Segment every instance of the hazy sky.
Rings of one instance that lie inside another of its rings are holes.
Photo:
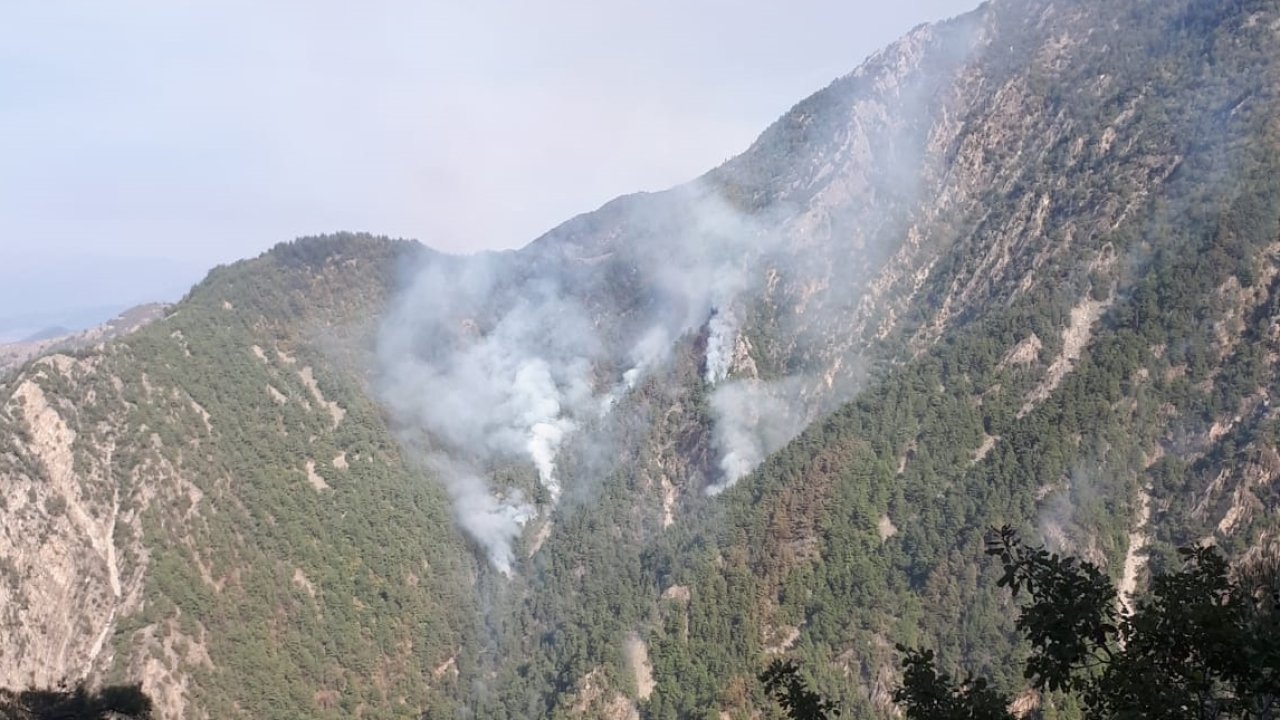
[[[437,248],[459,251],[520,246],[567,218],[626,192],[659,189],[690,179],[744,149],[769,122],[912,26],[969,10],[978,0],[903,0],[894,3],[695,0],[489,2],[166,0],[3,0],[0,14],[0,318],[48,309],[125,304],[179,293],[212,265],[254,255],[281,240],[344,228],[419,239]]]

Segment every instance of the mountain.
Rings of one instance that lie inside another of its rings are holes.
[[[69,334],[77,330],[87,329],[101,323],[104,318],[112,317],[125,309],[126,305],[109,305],[75,309],[68,312],[59,312],[40,309],[0,316],[0,342],[6,343],[25,342],[33,340],[48,330],[63,329],[60,334]],[[7,311],[18,305],[18,301],[10,300],[3,305]]]
[[[32,358],[55,351],[75,350],[106,342],[131,333],[143,326],[163,316],[168,306],[162,303],[150,303],[127,309],[106,322],[79,332],[75,332],[60,326],[49,327],[21,340],[11,343],[0,343],[0,374],[14,369]]]
[[[164,717],[775,717],[754,678],[770,656],[801,658],[819,689],[856,714],[889,715],[898,642],[934,647],[943,663],[1016,687],[1011,609],[981,551],[986,528],[1004,523],[1103,564],[1129,593],[1176,560],[1176,546],[1211,539],[1233,556],[1276,552],[1279,417],[1270,409],[1280,355],[1280,75],[1280,2],[992,0],[967,16],[919,28],[783,115],[743,154],[681,188],[620,198],[558,227],[521,250],[456,259],[410,243],[350,234],[300,240],[212,273],[161,319],[104,345],[38,358],[0,382],[1,620],[11,639],[0,659],[0,683],[15,688],[83,678],[118,684],[141,681]],[[1070,715],[1058,697],[1025,696],[1020,703]]]
[[[469,597],[450,602],[446,587],[465,588],[464,555],[435,486],[406,469],[377,409],[363,392],[357,357],[343,349],[361,347],[375,326],[369,316],[384,302],[399,257],[414,250],[408,244],[345,236],[283,246],[259,259],[216,270],[163,318],[105,346],[37,359],[5,383],[2,408],[5,535],[4,623],[10,638],[0,665],[9,686],[49,685],[66,676],[140,679],[164,717],[223,716],[235,709],[277,717],[312,714],[317,703],[347,716],[363,701],[376,699],[384,716],[404,715],[387,697],[392,691],[418,703],[427,691],[424,664],[456,643],[444,629],[469,610]],[[432,589],[431,593],[402,594],[410,581]]]
[[[63,326],[50,326],[37,331],[19,340],[20,343],[32,343],[68,335],[72,333],[70,329]]]

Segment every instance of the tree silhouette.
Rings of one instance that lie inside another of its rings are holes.
[[[766,692],[772,696],[793,720],[827,720],[840,716],[838,704],[823,698],[817,693],[809,689],[807,682],[800,676],[798,665],[792,660],[774,660],[767,669],[758,676],[759,681],[764,685]]]
[[[1023,672],[1033,690],[1076,696],[1087,718],[1273,720],[1280,711],[1280,553],[1258,553],[1233,567],[1212,547],[1182,548],[1183,569],[1154,577],[1147,597],[1137,603],[1132,613],[1122,612],[1115,586],[1095,564],[1025,545],[1013,529],[993,530],[986,553],[999,558],[1004,572],[997,584],[1024,601],[1015,624],[1031,647]],[[1010,696],[993,688],[987,680],[970,676],[960,681],[938,668],[932,650],[897,647],[904,653],[902,685],[893,694],[908,720],[1011,720]],[[826,720],[835,706],[807,688],[793,661],[775,661],[759,679],[793,720]]]
[[[151,700],[142,690],[140,685],[107,686],[92,691],[82,683],[73,687],[62,687],[44,690],[31,689],[19,692],[0,689],[0,720],[144,720],[152,717],[153,705]]]
[[[1023,544],[1016,532],[1007,526],[993,533],[986,554],[998,557],[1005,571],[998,584],[1029,600],[1021,608],[1015,625],[1032,647],[1023,672],[1034,690],[1063,692],[1078,696],[1087,717],[1124,718],[1268,719],[1276,717],[1280,686],[1280,598],[1274,557],[1264,555],[1233,569],[1214,547],[1182,548],[1183,570],[1153,577],[1148,598],[1139,601],[1131,614],[1121,612],[1115,587],[1096,565]],[[906,649],[904,682],[894,694],[909,718],[1009,718],[1008,698],[989,689],[984,681],[971,679],[958,684],[935,668],[932,653]]]

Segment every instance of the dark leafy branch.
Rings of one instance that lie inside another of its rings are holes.
[[[1024,600],[1015,625],[1031,647],[1023,675],[1043,698],[1074,696],[1089,718],[1172,718],[1264,720],[1276,719],[1280,692],[1280,559],[1263,553],[1233,568],[1214,547],[1182,548],[1183,569],[1153,577],[1149,593],[1130,613],[1121,612],[1116,588],[1095,564],[1025,545],[1014,530],[1007,527],[993,531],[986,553],[999,558],[1004,570],[998,584]],[[937,667],[933,651],[897,646],[904,655],[902,684],[893,695],[909,720],[1005,720],[1012,717],[1010,696],[996,689],[987,679],[969,676],[959,681]],[[775,661],[760,679],[792,719],[827,718],[830,705],[806,686],[793,662]]]

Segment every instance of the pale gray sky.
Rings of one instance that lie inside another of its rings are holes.
[[[893,3],[755,0],[576,0],[443,2],[302,0],[3,0],[0,14],[0,319],[50,309],[122,305],[176,295],[214,264],[251,256],[284,239],[344,229],[415,238],[435,247],[456,252],[520,246],[567,218],[629,191],[660,189],[691,178],[744,149],[771,120],[916,24],[969,10],[978,0],[903,0]]]

